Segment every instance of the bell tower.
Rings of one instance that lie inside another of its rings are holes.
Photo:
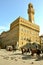
[[[30,2],[28,6],[28,11],[29,21],[32,23],[34,23],[34,9],[32,4]]]

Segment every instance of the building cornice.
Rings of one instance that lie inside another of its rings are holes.
[[[19,23],[20,24],[25,25],[26,26],[39,32],[40,30],[39,26],[35,24],[30,22],[31,21],[26,20],[21,17],[20,16]]]

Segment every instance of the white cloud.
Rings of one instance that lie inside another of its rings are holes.
[[[5,26],[4,26],[0,26],[0,34],[4,31],[6,31],[10,28]]]
[[[39,35],[42,35],[43,33],[43,31],[40,31]]]
[[[43,33],[43,27],[40,27],[40,33],[38,34],[42,35]]]
[[[1,26],[0,25],[0,30],[5,30],[6,28],[7,27]]]

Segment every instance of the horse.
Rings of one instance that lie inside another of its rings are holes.
[[[21,48],[22,54],[29,52],[30,52],[29,48]]]
[[[39,49],[31,49],[30,48],[32,57],[35,53],[39,56],[40,56],[41,52],[41,50]]]

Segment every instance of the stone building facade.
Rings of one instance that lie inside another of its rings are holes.
[[[43,49],[43,35],[40,36],[40,41],[41,49]]]
[[[39,26],[34,23],[34,9],[32,4],[30,3],[28,6],[28,12],[29,20],[25,20],[24,18],[20,17],[19,17],[14,21],[10,24],[10,30],[2,33],[1,36],[2,42],[4,47],[7,45],[13,45],[15,47],[19,47],[19,48],[27,43],[28,41],[35,42],[39,43],[40,42],[39,35],[40,30]]]

